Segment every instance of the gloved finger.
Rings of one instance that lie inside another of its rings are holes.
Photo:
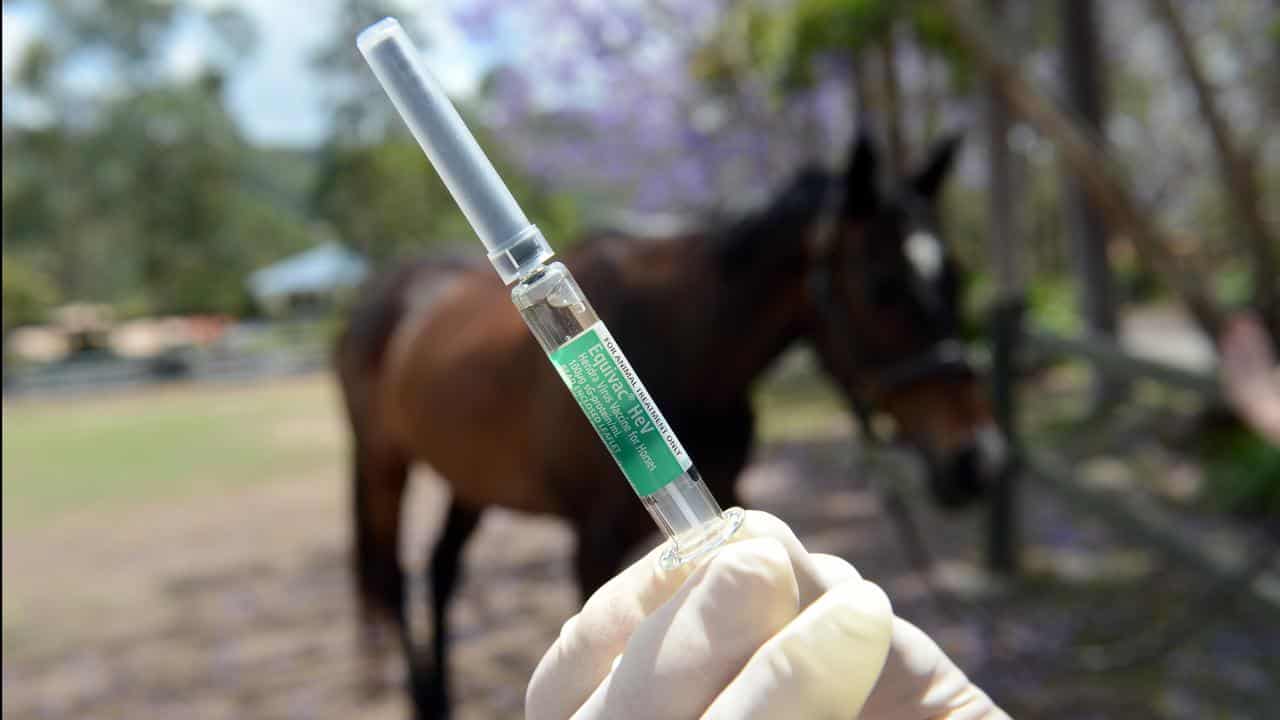
[[[971,683],[964,674],[927,635],[907,621],[895,617],[889,654],[874,690],[863,709],[862,720],[901,720],[905,718],[981,718],[1004,717],[1003,713],[984,692]],[[819,581],[831,588],[860,576],[848,562],[836,556],[815,553],[811,555],[819,576]]]
[[[632,633],[641,621],[669,599],[700,563],[690,563],[668,571],[659,567],[658,558],[662,550],[660,545],[614,577],[591,596],[578,614],[565,623],[557,639],[540,661],[532,676],[526,697],[526,710],[530,718],[567,718],[587,699],[608,673],[613,660],[621,653]],[[826,590],[818,581],[818,571],[802,545],[788,526],[774,516],[758,511],[747,511],[742,526],[729,541],[733,543],[756,537],[770,537],[781,543],[791,561],[796,578],[802,607]]]
[[[641,707],[645,718],[695,718],[741,669],[757,648],[791,621],[799,611],[796,580],[786,550],[773,538],[752,538],[725,547],[703,564],[670,600],[639,624],[625,647],[615,668],[589,697],[575,718],[613,718],[634,716]]]
[[[956,720],[975,720],[979,718],[1008,718],[982,690],[976,687],[931,638],[908,621],[895,617],[893,621],[891,649],[873,695],[863,709],[862,720],[900,720],[904,718],[952,718]]]
[[[825,591],[852,580],[860,580],[861,576],[851,564],[838,556],[822,553],[814,553],[809,556],[812,563],[812,567],[816,582]]]
[[[591,596],[580,611],[563,625],[558,636],[535,669],[526,692],[526,717],[530,720],[561,720],[573,714],[592,693],[608,673],[614,660],[621,652],[636,626],[651,612],[671,597],[696,567],[686,564],[669,571],[659,567],[658,559],[664,547],[659,546],[611,579]]]
[[[719,719],[799,717],[808,718],[855,718],[873,690],[890,649],[893,614],[888,599],[878,586],[859,579],[835,586],[806,609],[755,653],[739,675],[719,694],[702,718]]]
[[[808,552],[790,527],[780,519],[768,513],[757,511],[747,511],[743,526],[737,535],[743,537],[771,537],[779,541],[787,551],[794,569],[799,591],[799,601],[802,608],[813,602],[828,590],[830,586],[822,581],[822,571],[812,555]]]

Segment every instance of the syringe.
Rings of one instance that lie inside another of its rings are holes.
[[[539,230],[527,218],[436,81],[421,64],[416,49],[396,19],[386,18],[361,32],[356,43],[388,95],[488,250],[488,257],[505,284],[512,285],[511,299],[616,462],[670,543],[661,555],[661,565],[670,568],[711,551],[730,537],[742,523],[743,511],[735,508],[723,513],[680,443],[613,338],[563,263],[549,261],[554,253]]]

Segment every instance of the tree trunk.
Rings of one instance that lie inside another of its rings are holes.
[[[1164,24],[1187,77],[1195,93],[1201,114],[1209,128],[1216,151],[1219,168],[1229,199],[1241,221],[1244,232],[1242,239],[1252,264],[1255,302],[1262,311],[1273,336],[1280,337],[1280,271],[1275,254],[1278,239],[1266,222],[1254,165],[1237,145],[1218,103],[1185,24],[1173,0],[1152,0],[1152,6]]]
[[[901,92],[896,63],[896,43],[894,35],[894,27],[890,25],[880,46],[883,96],[884,104],[884,122],[887,138],[890,176],[897,181],[904,177],[906,172],[907,152],[902,125]]]
[[[1075,267],[1080,308],[1089,334],[1114,339],[1117,323],[1112,276],[1107,253],[1108,236],[1100,215],[1075,177],[1064,172],[1063,183],[1063,200],[1072,262]],[[1097,137],[1103,137],[1104,94],[1100,72],[1095,0],[1058,0],[1062,36],[1062,57],[1067,100],[1078,121]],[[1095,405],[1115,397],[1117,388],[1107,382],[1105,374],[1094,372],[1092,386]]]
[[[1172,252],[1168,236],[1140,206],[1127,184],[1109,163],[1103,151],[1066,116],[1024,80],[1021,74],[971,18],[971,10],[958,0],[944,0],[941,6],[947,15],[955,35],[1013,110],[1054,141],[1064,160],[1081,182],[1090,198],[1114,227],[1127,233],[1144,262],[1161,276],[1170,289],[1185,303],[1201,328],[1215,338],[1221,324],[1219,311],[1204,291],[1204,286]]]
[[[989,249],[999,299],[1018,297],[1023,293],[1023,277],[1019,257],[1021,249],[1016,240],[1016,209],[1021,206],[1021,185],[1013,182],[1013,164],[1008,142],[1011,123],[1009,105],[994,84],[989,84],[986,93],[987,148],[989,165],[988,209]],[[996,14],[1004,4],[1003,0],[988,0]]]
[[[998,293],[992,312],[994,403],[997,420],[1008,437],[1014,437],[1016,432],[1013,354],[1021,332],[1022,303],[1024,284],[1020,260],[1019,230],[1017,226],[1018,209],[1022,207],[1022,184],[1014,181],[1014,161],[1009,148],[1010,112],[1007,101],[991,81],[986,91],[987,147],[989,166],[988,219],[990,236],[989,247]],[[1003,468],[992,489],[988,520],[987,563],[990,571],[1011,576],[1017,572],[1020,543],[1018,520],[1018,464],[1015,447],[1007,467]],[[1006,0],[987,0],[993,16],[993,28],[1001,39],[1012,36],[1005,13]]]
[[[922,50],[926,69],[925,76],[923,107],[925,122],[924,131],[920,146],[926,146],[933,138],[937,137],[941,121],[942,91],[938,74],[937,62]]]

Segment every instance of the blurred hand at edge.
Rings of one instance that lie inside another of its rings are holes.
[[[1271,442],[1280,444],[1280,366],[1273,352],[1273,346],[1259,318],[1250,312],[1232,318],[1227,324],[1220,341],[1221,355],[1221,377],[1227,399],[1245,422]]]
[[[567,623],[532,675],[526,698],[526,715],[530,720],[664,718],[862,718],[897,720],[1007,718],[950,660],[932,639],[894,614],[881,588],[861,578],[850,564],[834,556],[808,553],[785,523],[766,513],[750,511],[733,541],[705,560],[668,571],[659,569],[657,548],[606,583]]]

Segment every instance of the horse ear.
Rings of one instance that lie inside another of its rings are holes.
[[[911,178],[910,183],[913,191],[921,198],[935,198],[941,189],[943,182],[949,173],[953,164],[961,143],[962,137],[959,133],[951,133],[935,144],[925,165]]]
[[[877,182],[877,159],[874,143],[869,133],[860,130],[852,145],[846,171],[845,210],[846,215],[853,216],[873,209],[878,205],[879,197]]]

